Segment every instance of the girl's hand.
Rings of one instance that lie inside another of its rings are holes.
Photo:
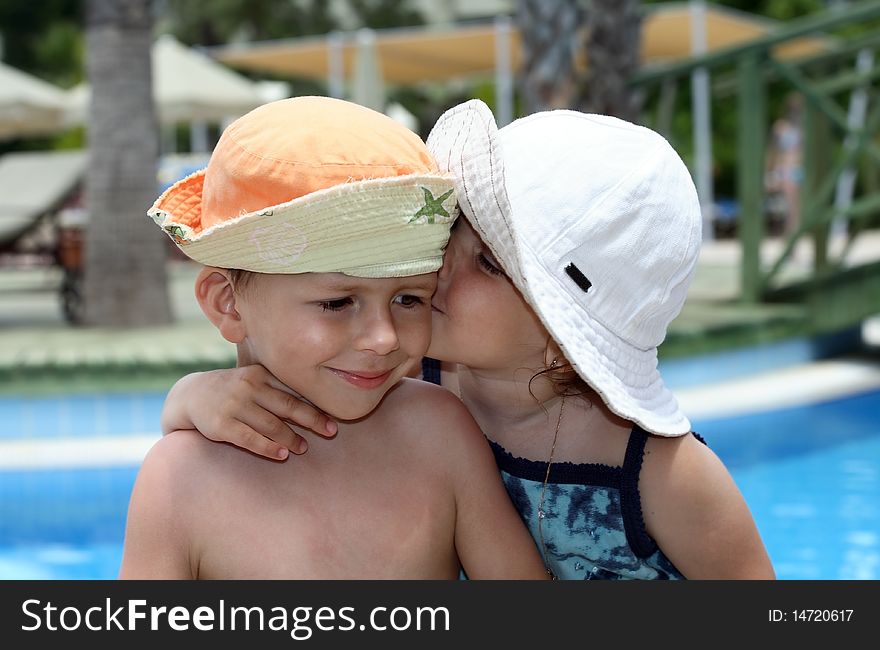
[[[337,431],[337,424],[322,412],[301,400],[260,364],[235,368],[193,373],[178,380],[167,395],[161,417],[162,435],[178,429],[195,429],[210,440],[230,443],[270,459],[285,460],[290,452],[301,454],[307,452],[308,444],[304,437],[293,431],[294,424],[325,437],[333,437]]]

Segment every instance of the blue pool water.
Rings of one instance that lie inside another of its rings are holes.
[[[752,511],[779,577],[785,579],[880,579],[880,392],[872,392],[841,399],[766,413],[695,422],[695,430],[704,432],[712,447],[729,468]]]
[[[63,438],[144,433],[158,431],[159,417],[166,393],[158,391],[145,393],[115,393],[95,395],[87,394],[44,397],[40,396],[0,396],[0,440]]]
[[[726,463],[749,504],[780,579],[880,579],[880,390],[827,402],[764,413],[694,422],[694,427]],[[118,573],[127,502],[138,469],[133,466],[83,469],[0,470],[0,579],[112,579]],[[56,436],[72,437],[95,435],[97,417],[101,434],[127,435],[155,430],[164,394],[59,398],[0,398],[0,440]]]

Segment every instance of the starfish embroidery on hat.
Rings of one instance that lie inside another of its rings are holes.
[[[422,186],[425,196],[425,205],[414,214],[408,223],[413,223],[422,217],[426,217],[427,224],[435,224],[434,216],[440,216],[446,218],[450,218],[448,211],[442,206],[442,202],[448,198],[452,194],[453,190],[451,189],[439,197],[435,199],[431,191]]]
[[[166,232],[171,236],[178,245],[184,245],[189,243],[186,230],[182,227],[178,225],[174,225],[165,227]]]

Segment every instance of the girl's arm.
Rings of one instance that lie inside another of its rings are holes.
[[[456,510],[455,545],[463,569],[469,579],[529,579],[544,580],[550,578],[536,545],[508,496],[488,442],[471,415],[457,397],[445,391],[442,397],[446,409],[433,420],[438,423],[438,432],[427,430],[422,433],[443,441],[442,449],[436,454],[437,462],[444,462],[448,469],[455,496]]]
[[[643,513],[648,531],[675,566],[689,579],[775,579],[775,572],[747,504],[726,467],[714,453],[691,434],[680,438],[649,437],[645,452],[640,483]]]
[[[210,440],[230,443],[270,459],[286,459],[289,453],[302,454],[309,448],[305,438],[294,430],[294,424],[325,437],[335,436],[337,429],[336,423],[314,407],[301,400],[260,364],[241,367],[194,373],[185,376],[176,382],[167,395],[161,417],[162,435],[175,430],[196,429]]]

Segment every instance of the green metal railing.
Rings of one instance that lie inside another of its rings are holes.
[[[737,228],[742,250],[740,277],[742,302],[752,303],[785,301],[806,304],[817,330],[829,330],[853,324],[880,310],[880,258],[856,268],[844,262],[859,234],[880,217],[880,148],[877,137],[880,126],[880,96],[872,84],[880,75],[880,56],[875,56],[871,68],[854,73],[854,60],[864,51],[876,52],[880,44],[880,32],[875,31],[850,39],[829,36],[824,52],[807,58],[783,60],[777,56],[778,47],[806,37],[826,37],[834,29],[880,19],[880,2],[873,0],[795,21],[763,38],[659,68],[642,70],[631,82],[646,93],[657,87],[656,122],[670,121],[677,83],[687,82],[691,73],[700,67],[708,69],[716,80],[715,89],[723,88],[737,95],[737,154],[736,181],[739,212]],[[801,186],[801,214],[799,226],[787,236],[776,260],[762,262],[761,245],[767,236],[766,219],[765,162],[770,124],[767,108],[769,88],[780,89],[780,84],[804,97],[804,180]],[[808,277],[786,282],[784,272],[799,242],[805,238],[813,240],[813,265]],[[840,102],[857,88],[868,93],[868,110],[862,126],[853,126]],[[858,173],[857,191],[844,209],[834,207],[834,192],[843,173]],[[833,260],[829,250],[829,233],[834,219],[846,219],[846,242]]]

